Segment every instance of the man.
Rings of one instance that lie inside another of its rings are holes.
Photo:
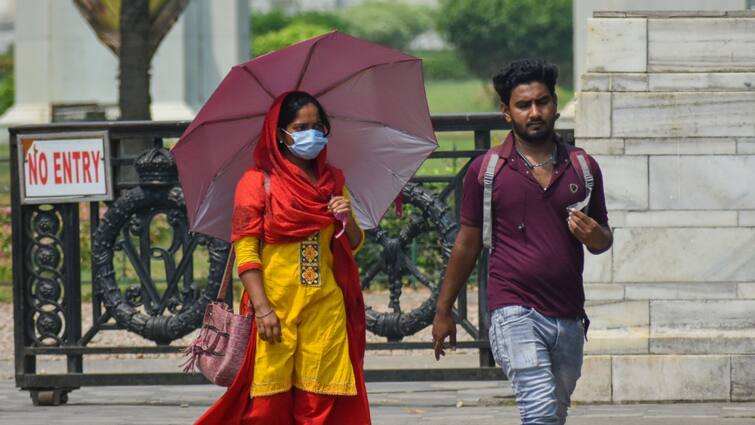
[[[564,424],[571,396],[581,372],[584,339],[589,321],[585,315],[582,276],[584,256],[583,245],[592,253],[602,253],[612,245],[612,235],[608,226],[601,172],[596,161],[584,153],[560,142],[554,131],[557,115],[557,96],[555,91],[558,69],[554,65],[532,60],[520,60],[510,64],[492,79],[501,101],[501,112],[512,129],[503,145],[492,150],[500,156],[499,163],[490,164],[491,153],[474,159],[465,177],[461,213],[461,226],[451,254],[438,302],[432,330],[436,360],[444,353],[444,341],[448,337],[453,348],[456,341],[456,326],[452,313],[453,303],[470,274],[483,247],[484,232],[484,181],[492,176],[490,203],[490,254],[487,298],[491,324],[490,335],[491,350],[497,363],[502,366],[513,387],[523,424]]]

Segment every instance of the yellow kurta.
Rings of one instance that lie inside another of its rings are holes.
[[[333,255],[329,245],[336,226],[331,225],[304,241],[291,243],[263,245],[261,260],[259,254],[260,240],[253,237],[245,237],[235,242],[234,246],[239,264],[250,263],[262,263],[263,282],[266,295],[281,323],[282,333],[282,342],[272,344],[262,340],[257,335],[254,375],[251,391],[252,397],[270,395],[290,390],[292,386],[313,393],[337,395],[356,395],[355,379],[349,355],[344,300],[333,274]]]

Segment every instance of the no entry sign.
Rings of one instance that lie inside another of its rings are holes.
[[[106,132],[87,132],[82,133],[32,134],[21,134],[17,136],[18,144],[21,197],[22,204],[56,203],[107,200],[112,200],[112,186],[108,137]]]

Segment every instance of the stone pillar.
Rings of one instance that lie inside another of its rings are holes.
[[[652,11],[673,10],[698,11],[743,10],[753,7],[753,0],[617,0],[573,0],[573,34],[575,91],[580,89],[580,75],[585,72],[585,63],[588,32],[587,27],[588,19],[592,17],[595,11]]]
[[[77,10],[72,1],[46,0],[25,0],[16,4],[16,42],[15,51],[16,103],[0,120],[3,125],[47,122],[51,120],[52,105],[64,104],[94,103],[106,107],[108,119],[117,119],[117,57],[99,41],[94,32]],[[186,10],[163,41],[152,61],[152,115],[155,120],[178,119],[190,119],[232,66],[247,59],[249,54],[249,9],[247,0],[191,0]]]
[[[751,189],[755,179],[755,11],[731,12],[598,12],[588,22],[586,68],[577,97],[575,135],[577,145],[586,148],[601,164],[615,242],[610,253],[586,259],[585,286],[592,323],[585,370],[575,398],[589,401],[755,400],[755,190]]]

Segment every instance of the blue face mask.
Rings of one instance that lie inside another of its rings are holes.
[[[308,130],[299,131],[292,133],[282,130],[294,139],[294,143],[291,145],[286,144],[287,148],[296,156],[302,159],[309,160],[316,158],[328,143],[328,140],[321,130],[311,129]]]

